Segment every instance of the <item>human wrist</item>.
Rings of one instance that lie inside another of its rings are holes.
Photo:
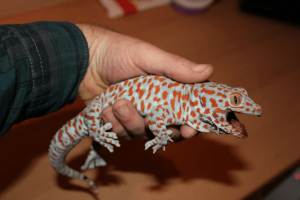
[[[89,50],[89,63],[87,71],[84,78],[80,84],[78,90],[79,96],[87,105],[98,95],[106,89],[108,85],[105,82],[101,72],[102,62],[104,57],[106,53],[108,39],[108,35],[107,37],[109,31],[101,27],[87,24],[75,24],[81,30],[87,41]]]

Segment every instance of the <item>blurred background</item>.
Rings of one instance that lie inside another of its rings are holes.
[[[224,135],[220,136],[210,133],[203,133],[191,139],[175,144],[169,144],[166,152],[159,151],[154,156],[150,150],[144,151],[144,141],[136,139],[129,141],[121,141],[122,146],[112,154],[104,150],[103,154],[107,157],[108,166],[86,172],[89,177],[95,180],[99,190],[99,199],[157,199],[189,199],[193,200],[204,199],[263,199],[267,200],[280,199],[300,199],[300,140],[299,129],[300,97],[299,93],[300,55],[299,1],[287,0],[198,0],[176,0],[172,1],[136,0],[12,0],[0,2],[0,24],[25,23],[44,20],[51,21],[67,21],[75,23],[92,23],[101,25],[124,34],[144,40],[165,50],[199,63],[209,63],[214,66],[215,72],[212,81],[245,88],[251,98],[264,109],[261,117],[241,115],[239,119],[245,124],[250,137],[244,140]],[[47,152],[51,139],[60,127],[84,108],[83,103],[79,100],[55,113],[40,118],[27,120],[13,127],[0,141],[0,200],[29,199],[94,199],[88,186],[80,181],[66,178],[59,175],[50,167]],[[79,169],[88,151],[91,140],[87,138],[73,149],[67,159],[68,164],[74,168]]]

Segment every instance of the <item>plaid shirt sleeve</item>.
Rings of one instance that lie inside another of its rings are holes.
[[[76,98],[79,84],[83,78],[87,69],[89,58],[87,43],[84,36],[78,27],[71,23],[63,22],[37,22],[21,25],[0,25],[0,138],[9,130],[12,125],[20,122],[26,119],[43,115],[56,111],[65,105],[73,102]]]

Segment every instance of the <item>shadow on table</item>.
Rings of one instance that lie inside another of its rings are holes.
[[[97,186],[123,183],[121,178],[112,174],[110,169],[113,165],[115,171],[134,172],[148,174],[154,177],[158,184],[149,187],[149,190],[163,190],[171,179],[178,178],[183,181],[189,181],[197,179],[208,179],[225,184],[232,185],[238,184],[234,177],[230,172],[234,170],[243,170],[247,168],[247,164],[236,153],[237,150],[230,146],[204,137],[200,135],[180,143],[174,143],[168,144],[166,152],[159,151],[154,156],[151,149],[144,151],[144,146],[145,142],[137,139],[130,141],[121,141],[122,148],[115,148],[115,152],[111,154],[106,150],[103,151],[104,155],[109,155],[110,159],[107,160],[108,166],[99,168],[96,182]],[[66,110],[54,113],[42,118],[30,120],[15,127],[6,135],[0,139],[1,164],[0,165],[1,176],[0,183],[0,193],[11,187],[22,178],[22,176],[30,170],[30,166],[34,164],[35,159],[46,153],[47,153],[51,139],[58,129],[66,122],[80,112],[81,108],[70,111]],[[57,174],[58,183],[60,187],[70,190],[77,190],[88,191],[88,190],[69,183],[69,178]],[[82,154],[69,162],[69,165],[77,169],[82,165],[87,154]]]
[[[149,186],[148,189],[157,191],[164,190],[171,180],[175,178],[185,182],[187,182],[198,179],[207,179],[229,185],[236,185],[239,183],[230,172],[237,170],[245,170],[248,166],[236,153],[237,150],[230,146],[201,136],[200,135],[195,138],[178,143],[171,143],[167,145],[166,152],[160,150],[153,156],[152,149],[144,150],[145,141],[134,139],[130,141],[121,140],[121,148],[115,148],[113,155],[103,148],[100,153],[106,157],[107,166],[98,168],[97,171],[97,179],[95,181],[96,186],[118,185],[125,184],[121,177],[112,173],[115,171],[140,173],[152,176],[155,180],[156,184]],[[70,190],[77,190],[78,187],[69,183],[67,177],[58,175],[58,180],[60,187]],[[88,152],[75,158],[68,163],[72,168],[77,169],[83,164]]]
[[[0,194],[9,188],[14,186],[14,182],[15,183],[21,180],[25,173],[35,173],[32,171],[30,171],[32,166],[38,158],[48,152],[49,145],[54,135],[61,126],[73,117],[83,109],[79,108],[71,110],[71,112],[69,108],[63,111],[59,111],[40,118],[32,119],[27,120],[15,126],[7,133],[0,140],[0,170],[1,174],[0,183]]]

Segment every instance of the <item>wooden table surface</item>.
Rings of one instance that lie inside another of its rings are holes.
[[[300,62],[300,27],[240,12],[237,0],[219,1],[209,11],[197,16],[188,16],[177,13],[170,5],[113,20],[108,18],[105,11],[96,0],[79,0],[60,5],[0,19],[0,24],[21,23],[44,20],[97,23],[127,35],[142,39],[172,53],[182,56],[199,63],[211,63],[216,69],[212,81],[246,88],[251,98],[263,107],[262,117],[239,115],[240,120],[245,124],[249,134],[248,138],[244,140],[225,135],[220,136],[210,133],[203,133],[191,139],[178,143],[169,144],[166,152],[159,151],[154,156],[151,150],[144,151],[144,141],[136,139],[129,141],[121,141],[122,148],[117,148],[113,154],[103,150],[103,154],[111,157],[107,160],[108,166],[85,172],[88,176],[95,180],[99,190],[99,200],[129,200],[206,199],[243,199],[300,160],[299,108]],[[79,100],[57,112],[41,118],[28,120],[12,128],[0,141],[0,200],[69,199],[94,199],[88,186],[79,180],[68,179],[57,174],[50,166],[47,153],[51,138],[60,127],[85,106]],[[90,140],[85,138],[67,157],[67,163],[78,170],[88,151]]]

